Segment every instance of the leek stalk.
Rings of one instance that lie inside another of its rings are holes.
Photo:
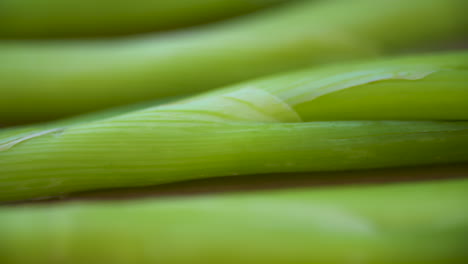
[[[0,132],[0,200],[6,201],[56,195],[80,191],[119,187],[144,186],[190,179],[245,174],[284,172],[330,171],[468,162],[468,76],[467,72],[468,52],[418,56],[373,62],[331,66],[236,85],[174,102],[93,121],[9,129]]]

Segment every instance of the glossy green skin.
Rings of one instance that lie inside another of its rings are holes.
[[[449,54],[411,57],[375,62],[332,66],[238,85],[164,105],[144,109],[90,122],[64,123],[4,130],[0,135],[0,200],[6,201],[57,195],[81,191],[117,187],[143,186],[189,179],[258,173],[328,171],[468,162],[468,103],[467,52]],[[328,111],[338,106],[344,99],[353,103],[352,113]],[[398,96],[381,99],[379,93]],[[397,81],[400,85],[387,85]],[[388,100],[394,104],[389,109]],[[314,102],[321,103],[314,108]]]
[[[258,193],[184,198],[165,200],[146,200],[119,202],[80,203],[0,208],[0,262],[6,264],[39,263],[63,263],[78,264],[109,263],[201,263],[324,263],[333,264],[350,263],[377,264],[462,264],[468,262],[468,240],[468,179],[420,183],[394,184],[383,186],[351,187],[320,190],[302,189]]]
[[[285,0],[158,0],[70,0],[66,1],[56,0],[1,0],[0,5],[0,38],[32,38],[97,36],[136,33],[177,28],[209,22],[250,12],[285,1]]]
[[[0,120],[1,124],[20,124],[26,122],[48,120],[118,105],[208,90],[259,76],[339,61],[372,56],[397,50],[428,46],[458,38],[466,32],[468,18],[464,11],[468,8],[466,0],[357,0],[353,1],[302,1],[227,22],[187,30],[156,35],[101,40],[5,41],[0,44]]]

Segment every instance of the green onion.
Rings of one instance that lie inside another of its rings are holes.
[[[367,187],[344,187],[323,190],[301,189],[257,193],[183,198],[177,199],[112,202],[78,203],[0,208],[0,262],[5,264],[40,263],[68,263],[72,264],[115,263],[227,263],[327,263],[331,264],[354,263],[404,264],[408,263],[453,264],[467,263],[468,257],[468,191],[468,179],[432,182]]]
[[[0,134],[0,200],[6,201],[57,195],[81,191],[108,188],[142,186],[193,179],[234,175],[282,172],[333,171],[468,162],[468,76],[467,72],[468,52],[448,54],[419,56],[374,62],[332,66],[241,84],[174,102],[92,121],[71,122],[3,130]]]
[[[224,0],[129,0],[70,0],[66,1],[54,0],[1,0],[0,5],[0,38],[31,38],[96,36],[135,33],[158,30],[164,30],[204,23],[251,12],[286,0],[244,0],[240,1]]]
[[[296,2],[271,10],[223,23],[152,36],[142,36],[112,39],[86,40],[6,41],[0,43],[0,124],[18,124],[34,121],[42,121],[128,103],[208,90],[251,78],[331,62],[378,55],[384,53],[433,46],[441,42],[453,41],[463,36],[468,27],[466,12],[468,2],[464,0],[357,0],[353,1],[304,1]],[[31,12],[40,12],[31,8]]]

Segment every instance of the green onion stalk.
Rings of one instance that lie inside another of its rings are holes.
[[[150,35],[108,39],[80,40],[13,40],[0,42],[0,123],[9,125],[37,121],[50,120],[119,105],[203,91],[265,75],[338,61],[367,57],[436,45],[463,37],[468,27],[466,12],[468,5],[466,0],[355,0],[351,1],[296,1],[261,12],[228,21],[185,30]],[[16,1],[19,6],[25,1]],[[32,12],[40,11],[27,8]]]
[[[468,52],[456,52],[433,55],[423,55],[367,62],[333,65],[244,83],[148,108],[127,112],[104,118],[90,118],[26,127],[3,129],[0,133],[0,201],[8,201],[53,196],[82,191],[121,187],[145,186],[191,179],[237,175],[321,171],[334,171],[457,163],[468,162]]]
[[[418,183],[392,184],[377,186],[353,186],[325,189],[301,189],[169,199],[87,203],[81,202],[0,208],[0,262],[6,264],[39,263],[67,263],[74,264],[117,263],[121,264],[134,263],[198,263],[202,264],[217,263],[326,263],[330,264],[353,263],[380,264],[462,264],[468,261],[468,180],[460,179]]]
[[[0,5],[0,38],[45,38],[84,37],[113,35],[172,29],[210,22],[247,13],[268,7],[286,1],[284,0],[156,0],[74,0],[63,1],[57,0],[1,0]]]

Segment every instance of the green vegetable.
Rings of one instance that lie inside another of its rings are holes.
[[[208,22],[249,12],[285,1],[285,0],[158,0],[69,0],[65,1],[57,0],[1,0],[0,5],[0,38],[72,37],[117,34],[134,33],[149,31],[169,29]]]
[[[141,186],[192,179],[243,174],[253,174],[279,172],[327,171],[468,162],[468,52],[418,56],[376,62],[331,66],[242,84],[174,102],[88,122],[71,122],[4,130],[0,135],[0,200],[4,201],[56,195],[80,191],[107,188]]]
[[[468,262],[468,179],[432,182],[368,187],[349,187],[324,190],[302,189],[257,193],[160,200],[148,200],[117,202],[80,203],[0,208],[0,262],[5,264],[40,263],[59,263],[82,264],[105,263],[207,263],[325,263],[330,264],[353,263],[380,264],[462,264]]]
[[[462,37],[468,28],[466,13],[468,2],[464,0],[355,0],[351,1],[303,1],[228,22],[159,35],[114,39],[88,40],[12,41],[0,42],[0,123],[5,124],[18,124],[34,121],[42,121],[128,103],[202,91],[263,75],[341,60],[365,57],[417,47],[431,46]]]

